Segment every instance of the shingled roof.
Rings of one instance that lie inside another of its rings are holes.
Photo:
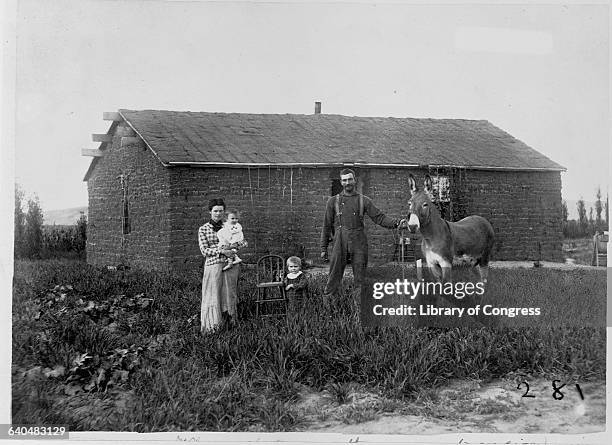
[[[377,166],[447,166],[480,169],[523,170],[546,170],[563,171],[565,168],[485,120],[393,118],[389,117],[354,117],[325,114],[302,115],[292,114],[262,114],[187,112],[148,110],[136,111],[122,109],[118,112],[143,140],[164,165],[287,166],[324,166],[350,163]]]

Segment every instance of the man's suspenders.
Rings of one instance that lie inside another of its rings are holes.
[[[342,225],[342,221],[341,217],[342,213],[340,211],[340,194],[335,195],[335,209],[336,215],[338,218],[340,226]],[[359,199],[359,211],[360,221],[362,221],[363,223],[364,209],[364,205],[363,196],[360,192],[358,195]]]
[[[337,194],[335,197],[335,213],[339,220],[339,221],[341,225],[340,214],[341,216],[340,209],[340,194]]]

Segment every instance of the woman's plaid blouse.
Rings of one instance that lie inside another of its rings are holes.
[[[206,258],[205,265],[212,265],[226,262],[226,257],[221,255],[218,247],[219,241],[217,235],[209,221],[199,228],[198,235],[199,246],[202,254]],[[236,243],[239,249],[248,246],[247,240]]]

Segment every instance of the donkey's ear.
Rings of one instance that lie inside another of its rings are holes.
[[[413,193],[417,191],[418,189],[415,178],[414,177],[412,174],[409,174],[408,178],[408,182],[410,190]]]
[[[432,191],[432,181],[430,176],[428,175],[425,176],[424,185],[424,189],[429,195]]]

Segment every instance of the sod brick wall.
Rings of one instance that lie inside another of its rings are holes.
[[[104,151],[105,155],[97,163],[88,181],[89,206],[88,217],[87,262],[96,265],[113,265],[124,264],[145,269],[164,269],[168,267],[168,255],[170,244],[170,228],[167,215],[170,208],[169,189],[169,170],[163,166],[149,149],[144,149],[142,143],[121,148],[121,137],[116,135]],[[123,235],[122,223],[123,207],[123,192],[120,175],[127,176],[128,196],[128,213],[131,232]],[[120,133],[126,124],[120,124],[117,128],[115,134]]]
[[[172,228],[170,255],[175,268],[202,267],[197,244],[197,228],[208,219],[207,201],[215,197],[224,197],[228,207],[240,210],[246,238],[251,245],[240,254],[245,260],[254,261],[258,256],[268,253],[285,255],[298,254],[315,261],[319,254],[319,243],[325,204],[331,194],[332,180],[338,177],[339,169],[332,168],[310,169],[265,168],[237,169],[213,168],[176,168],[171,170],[171,207],[170,220]],[[452,169],[434,171],[372,168],[358,171],[361,191],[374,200],[375,205],[390,217],[407,217],[409,193],[407,179],[409,173],[414,174],[420,184],[426,173],[449,176],[451,183],[450,191],[451,203],[447,204],[445,216],[452,221],[471,214],[479,214],[490,220],[498,238],[492,259],[505,260],[533,260],[539,258],[549,260],[561,260],[561,181],[559,172],[519,172],[471,171]],[[396,232],[376,226],[366,217],[371,264],[386,263],[398,257],[395,248]]]
[[[331,190],[329,171],[324,169],[254,168],[249,169],[229,168],[196,168],[178,167],[171,170],[171,199],[170,222],[173,229],[171,237],[171,254],[173,267],[178,269],[185,268],[201,267],[201,256],[197,243],[197,229],[209,219],[208,201],[213,198],[223,197],[228,209],[236,209],[240,211],[244,235],[250,245],[239,254],[246,261],[255,261],[257,257],[269,253],[286,255],[301,254],[309,257],[318,256],[323,210]]]
[[[463,196],[464,204],[470,213],[479,214],[489,219],[495,230],[497,241],[493,259],[522,260],[533,260],[537,259],[557,261],[563,261],[562,240],[561,179],[560,172],[506,172],[468,171],[464,179]]]
[[[203,262],[197,241],[198,228],[209,219],[207,204],[211,198],[224,197],[228,209],[239,209],[245,236],[250,245],[239,254],[246,262],[253,262],[263,254],[299,255],[311,260],[318,260],[321,229],[325,205],[332,192],[332,181],[339,178],[339,168],[218,168],[163,167],[150,151],[134,147],[121,148],[114,139],[112,148],[96,167],[89,181],[90,205],[90,237],[88,245],[88,261],[97,264],[115,264],[122,259],[136,266],[154,269],[201,270]],[[493,226],[498,240],[491,259],[498,260],[562,260],[561,197],[561,180],[559,172],[509,172],[456,169],[403,169],[363,168],[357,170],[362,192],[373,199],[375,205],[390,217],[407,217],[409,193],[407,179],[409,173],[414,174],[421,185],[425,174],[449,176],[450,182],[450,203],[443,204],[442,211],[448,220],[457,220],[470,214],[483,215]],[[396,259],[395,243],[398,233],[375,225],[366,217],[371,265],[385,263]],[[118,174],[130,173],[130,210],[132,233],[121,238],[121,189]]]

